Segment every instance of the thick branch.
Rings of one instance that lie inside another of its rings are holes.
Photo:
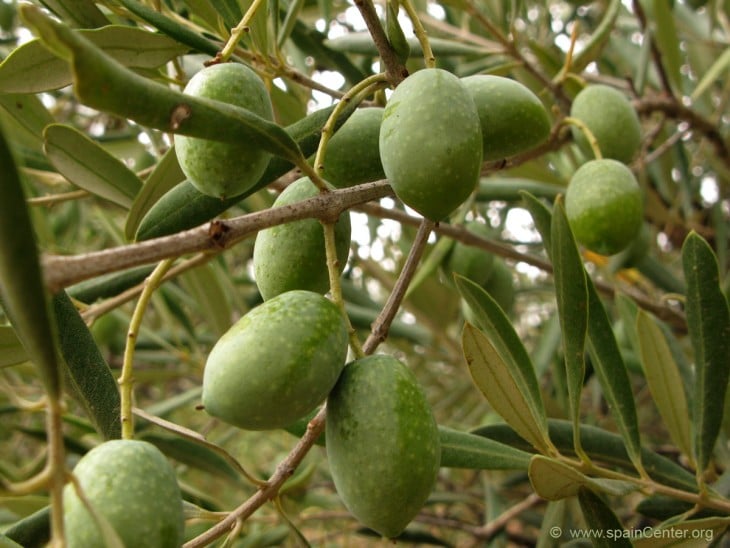
[[[335,219],[344,211],[356,205],[392,195],[390,187],[385,181],[381,181],[324,193],[298,203],[253,213],[225,221],[215,220],[195,228],[171,235],[119,247],[71,256],[48,255],[43,257],[43,268],[46,284],[53,293],[75,283],[101,275],[155,262],[168,258],[203,251],[218,252],[251,235],[262,229],[284,223],[307,218],[318,218],[325,221]]]

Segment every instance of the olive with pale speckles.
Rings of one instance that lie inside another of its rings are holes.
[[[248,190],[260,179],[272,156],[252,142],[228,143],[175,134],[174,139],[176,156],[183,171],[195,188],[204,194],[223,199],[234,197]],[[253,70],[239,63],[214,64],[201,70],[193,76],[184,89],[185,94],[215,100],[241,107],[267,120],[273,120],[273,109],[270,97],[263,82]]]
[[[374,107],[372,108],[361,108],[355,111],[329,141],[325,155],[322,176],[335,187],[342,188],[385,178],[379,152],[379,135],[383,114],[383,108]]]
[[[481,126],[484,160],[500,160],[531,149],[547,140],[551,127],[550,118],[542,102],[531,90],[522,84],[509,78],[492,75],[474,75],[460,79],[475,101]]]
[[[326,448],[330,469],[337,492],[351,513],[366,526],[388,538],[396,537],[420,511],[433,489],[439,468],[441,448],[438,428],[430,407],[413,373],[400,361],[388,355],[373,355],[354,361],[347,365],[327,401]]]
[[[417,71],[403,81],[394,91],[385,108],[379,138],[379,150],[384,171],[395,193],[403,202],[425,217],[438,222],[446,217],[468,198],[475,188],[481,171],[483,145],[478,112],[470,93],[456,76],[442,69],[430,68]]]
[[[311,411],[325,399],[337,380],[346,362],[348,343],[348,334],[343,314],[333,302],[318,293],[301,290],[295,290],[278,295],[248,312],[219,339],[209,354],[204,371],[202,401],[206,411],[211,415],[237,427],[253,430],[262,430],[286,427]]]
[[[256,284],[265,301],[287,291],[299,289],[317,292],[324,294],[329,288],[329,279],[323,225],[316,219],[305,219],[278,225],[261,231],[257,235],[254,247],[253,260]],[[273,208],[296,203],[318,195],[320,190],[305,176],[290,185],[275,199]],[[343,212],[335,224],[335,247],[340,272],[344,269],[348,257],[351,240],[350,212]]]
[[[92,449],[80,459],[73,471],[85,496],[96,511],[109,523],[125,546],[144,548],[177,548],[182,544],[184,531],[183,503],[175,472],[165,456],[153,444],[138,440],[110,440]],[[72,548],[102,548],[108,545],[96,522],[81,501],[72,485],[68,484],[64,489],[64,519],[67,547]]]

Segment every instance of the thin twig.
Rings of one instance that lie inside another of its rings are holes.
[[[379,344],[386,339],[391,324],[397,312],[425,248],[429,235],[436,224],[432,221],[423,219],[420,223],[417,233],[408,256],[394,287],[386,303],[372,326],[371,334],[363,345],[363,350],[366,355],[371,354]]]
[[[380,20],[375,10],[372,0],[355,0],[355,4],[364,20],[382,61],[389,81],[394,87],[408,76],[408,71],[405,66],[399,59],[397,54],[390,43]]]

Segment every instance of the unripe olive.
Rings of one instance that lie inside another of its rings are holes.
[[[571,116],[583,122],[594,135],[604,158],[614,159],[627,164],[634,158],[640,148],[641,140],[641,128],[638,116],[630,101],[618,90],[609,86],[601,84],[589,85],[579,92],[572,103]],[[576,142],[584,152],[592,157],[593,153],[585,135],[579,128],[573,126],[572,131]]]
[[[253,259],[256,283],[262,296],[266,300],[290,290],[300,289],[323,293],[329,289],[329,279],[323,225],[316,219],[305,219],[279,225],[260,231],[257,235],[254,246]],[[309,178],[304,177],[298,180],[287,187],[275,200],[273,207],[297,203],[317,195],[319,191]],[[344,211],[335,225],[336,254],[340,273],[344,269],[348,257],[351,238],[351,226],[349,213]]]
[[[385,178],[379,152],[379,135],[383,114],[383,108],[361,108],[355,111],[332,137],[328,144],[324,161],[323,177],[335,187],[342,188]]]
[[[529,150],[542,143],[548,138],[551,127],[550,118],[543,104],[531,90],[519,82],[508,78],[491,75],[474,75],[460,79],[474,99],[480,120],[483,144],[483,160],[499,160]]]
[[[396,194],[403,202],[425,217],[435,221],[441,220],[467,199],[477,185],[482,163],[482,137],[477,109],[467,89],[456,76],[442,69],[428,68],[417,71],[407,78],[396,88],[385,107],[379,141],[380,156],[385,173]]]
[[[327,401],[326,447],[329,464],[337,492],[350,512],[365,525],[386,537],[391,538],[401,533],[423,506],[433,489],[440,464],[440,439],[437,425],[426,399],[413,374],[402,362],[385,355],[375,355],[353,361],[346,367]]]
[[[494,255],[481,248],[472,245],[468,245],[457,241],[452,248],[444,264],[444,271],[450,279],[454,274],[458,274],[480,285],[485,284],[491,275],[494,262]],[[470,221],[464,224],[464,228],[480,236],[487,237],[491,235],[491,228],[484,223],[476,221]]]
[[[252,142],[228,143],[185,136],[175,134],[174,141],[176,154],[181,168],[190,181],[201,193],[220,198],[230,198],[241,194],[252,187],[261,177],[272,156]],[[185,94],[221,101],[246,109],[267,120],[273,120],[273,110],[270,98],[262,81],[254,71],[239,63],[223,63],[206,67],[194,75],[184,89]]]
[[[345,363],[348,345],[348,334],[343,315],[337,306],[322,295],[307,291],[295,290],[278,295],[248,312],[219,339],[209,354],[204,371],[202,401],[207,412],[225,422],[245,429],[260,430],[286,427],[311,411],[324,400],[334,385]]]
[[[570,181],[565,194],[565,208],[567,217],[576,239],[588,249],[603,255],[612,255],[626,248],[639,236],[643,218],[643,203],[641,190],[631,170],[621,162],[609,159],[589,161],[576,171]]]
[[[155,446],[147,442],[136,440],[110,440],[92,449],[81,458],[73,472],[90,504],[112,527],[125,546],[145,548],[177,548],[182,544],[184,528],[183,503],[175,472],[166,458]],[[103,548],[107,545],[99,527],[77,495],[72,485],[68,484],[64,489],[64,520],[67,545],[71,548]]]

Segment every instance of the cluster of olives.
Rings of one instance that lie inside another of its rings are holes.
[[[581,121],[593,135],[603,158],[590,160],[577,169],[570,180],[565,197],[566,213],[576,239],[588,249],[603,255],[615,254],[627,248],[640,235],[643,218],[643,201],[640,188],[632,172],[626,165],[637,155],[641,142],[641,129],[638,117],[630,102],[620,91],[605,85],[598,84],[587,86],[576,96],[571,108],[571,116]],[[593,154],[585,133],[574,127],[574,139],[585,154]]]
[[[286,428],[327,401],[326,443],[328,459],[335,486],[346,506],[361,522],[386,537],[397,536],[419,511],[432,490],[440,464],[439,434],[433,414],[414,376],[403,363],[387,355],[368,356],[348,362],[348,325],[341,310],[325,295],[330,285],[323,226],[317,219],[305,219],[261,230],[255,240],[253,259],[256,284],[264,302],[247,313],[218,340],[209,355],[204,371],[202,401],[208,414],[237,427],[256,430]],[[384,108],[359,108],[329,141],[321,173],[332,187],[346,187],[386,177],[402,202],[430,220],[441,221],[462,204],[475,189],[485,160],[498,160],[535,147],[548,138],[551,123],[546,110],[538,98],[524,86],[507,78],[483,75],[460,78],[439,68],[426,68],[411,75],[396,88]],[[253,186],[267,166],[270,156],[250,143],[232,144],[175,136],[175,150],[184,173],[202,193],[223,198],[241,194]],[[615,95],[590,99],[595,88],[588,88],[575,100],[573,114],[591,129],[607,159],[589,162],[577,172],[569,188],[566,206],[580,240],[585,242],[575,210],[581,199],[576,192],[586,180],[593,186],[609,178],[614,193],[619,171],[630,158],[639,142],[625,137],[618,140],[591,119],[597,102],[611,110],[611,118],[629,127],[624,107],[611,103]],[[187,84],[186,93],[235,104],[271,120],[273,112],[264,85],[254,72],[240,64],[228,63],[204,68]],[[456,243],[443,268],[471,279],[492,293],[506,311],[513,296],[511,273],[500,259],[471,247]],[[301,202],[321,191],[305,176],[288,186],[276,199],[274,207]],[[349,213],[344,212],[335,224],[335,247],[340,273],[347,261],[351,234]],[[469,222],[466,228],[484,236],[487,225]],[[580,133],[575,140],[583,147]]]
[[[402,362],[383,354],[347,361],[349,336],[341,310],[324,295],[330,287],[323,227],[316,219],[305,219],[261,230],[256,238],[253,257],[255,280],[264,302],[247,313],[218,340],[207,359],[203,379],[202,403],[208,414],[237,427],[256,430],[286,428],[327,400],[326,450],[335,487],[347,507],[362,523],[386,537],[396,537],[420,510],[433,488],[440,463],[439,435],[435,419],[416,378]],[[329,141],[322,174],[332,187],[345,187],[387,177],[401,201],[428,218],[440,221],[456,208],[474,191],[484,159],[500,159],[532,147],[547,139],[551,123],[542,104],[527,88],[507,78],[477,76],[460,79],[441,69],[424,69],[407,78],[393,93],[385,108],[359,108]],[[250,144],[228,144],[175,136],[175,150],[184,173],[202,193],[223,198],[243,193],[258,180],[268,161],[268,155]],[[185,92],[238,105],[271,119],[271,108],[263,86],[252,71],[235,63],[204,68],[189,83]],[[299,202],[321,191],[305,176],[288,186],[277,198],[273,207]],[[351,232],[349,213],[345,212],[335,224],[337,264],[342,272],[348,256]]]

